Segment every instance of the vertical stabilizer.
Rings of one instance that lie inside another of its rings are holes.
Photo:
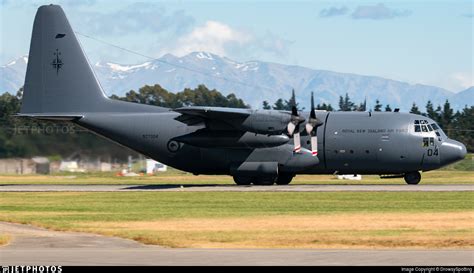
[[[47,5],[39,8],[35,17],[30,48],[29,59],[25,81],[21,113],[63,113],[74,112],[78,113],[99,111],[108,100],[104,94],[70,25],[61,7],[56,5]]]

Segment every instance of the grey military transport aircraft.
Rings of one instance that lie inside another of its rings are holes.
[[[235,183],[239,185],[282,185],[289,184],[296,174],[377,174],[387,178],[403,177],[408,184],[418,184],[421,178],[420,171],[427,171],[436,169],[464,158],[467,150],[463,144],[448,138],[435,121],[423,116],[397,112],[335,112],[315,111],[312,103],[310,113],[299,113],[295,107],[291,111],[237,109],[214,107],[185,107],[173,109],[115,100],[106,97],[61,7],[57,5],[47,5],[39,8],[35,17],[21,109],[18,116],[47,120],[69,121],[108,139],[175,168],[196,174],[224,174],[233,176]]]

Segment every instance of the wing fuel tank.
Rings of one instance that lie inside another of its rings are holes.
[[[273,147],[285,144],[289,141],[289,137],[285,135],[267,135],[236,131],[217,131],[199,130],[192,133],[174,138],[173,140],[198,147],[207,148],[252,148]]]

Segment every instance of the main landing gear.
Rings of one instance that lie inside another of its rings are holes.
[[[407,184],[414,185],[418,184],[420,182],[421,178],[421,174],[419,172],[415,171],[416,172],[411,172],[405,173],[404,178]]]
[[[249,184],[258,185],[262,185],[267,186],[272,185],[276,183],[278,185],[288,185],[292,180],[294,176],[293,174],[281,174],[277,176],[279,177],[255,177],[235,176],[233,177],[234,181],[237,185],[251,185]]]

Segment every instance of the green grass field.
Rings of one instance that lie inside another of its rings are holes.
[[[84,231],[133,239],[146,243],[174,247],[241,247],[356,248],[385,248],[389,247],[432,248],[470,248],[474,242],[473,192],[333,192],[286,193],[282,192],[255,193],[251,192],[116,192],[112,193],[3,193],[0,202],[0,220],[5,221],[31,224],[58,230]]]

